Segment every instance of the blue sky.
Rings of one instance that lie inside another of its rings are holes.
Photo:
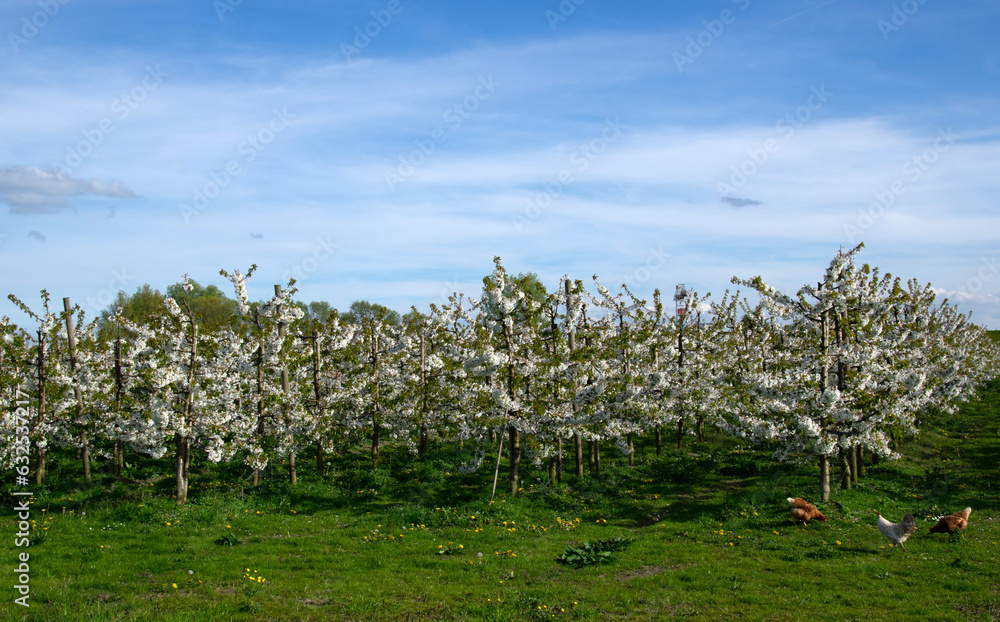
[[[352,2],[12,0],[0,6],[0,294],[14,293],[37,310],[40,288],[80,304],[93,317],[121,289],[131,292],[146,282],[162,291],[184,275],[231,290],[218,271],[259,266],[248,287],[256,300],[296,275],[300,301],[324,300],[343,310],[357,298],[421,311],[455,291],[476,295],[497,254],[511,273],[535,271],[551,289],[562,275],[628,285],[643,297],[683,282],[702,293],[722,294],[733,276],[762,278],[785,291],[817,280],[838,248],[866,242],[860,259],[895,275],[930,283],[980,324],[1000,329],[1000,48],[994,36],[1000,5],[986,0],[881,2],[721,0],[694,4],[587,0],[487,3],[386,0]],[[26,317],[4,297],[0,313],[26,325]]]

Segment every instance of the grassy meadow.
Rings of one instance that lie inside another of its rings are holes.
[[[808,620],[1000,620],[1000,382],[995,381],[957,414],[926,416],[920,436],[900,440],[901,460],[873,465],[851,490],[834,489],[830,502],[818,503],[818,467],[786,465],[710,430],[706,443],[686,440],[683,449],[665,446],[658,457],[649,438],[639,444],[633,468],[613,446],[603,447],[601,474],[579,479],[567,473],[561,486],[548,481],[545,470],[522,462],[523,489],[515,499],[507,496],[504,463],[495,504],[488,504],[493,468],[464,475],[456,469],[472,449],[437,443],[422,460],[401,448],[385,447],[380,469],[372,469],[363,447],[330,457],[321,478],[309,453],[299,456],[299,483],[291,487],[280,464],[270,467],[260,488],[251,487],[246,467],[194,462],[189,504],[175,505],[170,462],[128,457],[127,482],[116,481],[99,460],[92,485],[86,487],[73,453],[52,456],[47,487],[33,490],[31,547],[14,547],[17,519],[8,493],[0,519],[8,542],[0,620],[123,620],[191,621],[202,620]],[[917,515],[919,530],[894,554],[875,526],[875,509],[896,523],[908,512]],[[972,506],[969,528],[956,538],[928,533],[934,517]],[[830,521],[792,525],[785,498],[798,495],[815,503]],[[16,555],[30,551],[30,608],[15,604]]]

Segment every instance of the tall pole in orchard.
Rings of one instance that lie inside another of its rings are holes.
[[[674,298],[675,303],[676,313],[679,319],[678,342],[678,371],[683,368],[684,362],[683,332],[684,326],[684,321],[687,310],[687,292],[685,284],[681,283],[676,286]],[[683,413],[680,413],[678,420],[677,444],[678,448],[682,447],[684,427],[684,420]]]
[[[288,401],[290,393],[290,385],[288,367],[284,365],[281,369],[281,377],[282,389],[285,402],[284,411],[285,425],[287,431],[291,426]],[[294,486],[297,482],[297,475],[295,454],[294,439],[291,440],[293,441],[290,445],[288,461],[290,483]],[[278,333],[279,339],[284,340],[287,332],[286,324],[281,320],[278,325]],[[274,284],[274,290],[275,296],[279,296],[282,292],[282,288],[280,284]]]
[[[574,444],[576,473],[578,478],[582,478],[584,474],[582,444],[582,439],[579,430],[574,431]],[[572,312],[574,301],[569,277],[565,277],[565,287],[567,310],[567,316],[572,318]],[[570,325],[568,333],[568,347],[571,358],[575,348],[575,325]],[[579,419],[580,406],[574,400],[573,409],[574,415]],[[575,398],[576,388],[575,373],[573,390]]]
[[[75,334],[72,319],[72,309],[69,297],[64,297],[63,299],[66,316],[65,320],[67,329],[67,334],[69,350],[71,372],[75,372],[77,361],[76,345]],[[89,459],[89,449],[86,428],[81,433],[81,458],[83,466],[85,482],[91,483],[91,477]],[[82,393],[79,384],[74,381],[74,393],[77,404],[77,421],[83,426],[83,404]]]

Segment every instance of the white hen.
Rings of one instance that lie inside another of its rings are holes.
[[[897,544],[905,551],[905,547],[903,543],[916,531],[917,527],[914,518],[912,514],[907,514],[899,524],[894,524],[885,519],[878,511],[877,525],[882,535],[892,542],[892,547],[890,554],[894,551]]]

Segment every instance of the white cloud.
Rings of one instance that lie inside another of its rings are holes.
[[[67,198],[90,195],[104,196],[120,198],[135,198],[135,193],[123,183],[116,181],[106,182],[76,179],[60,171],[22,166],[0,166],[0,202],[8,204],[10,213],[19,214],[51,214],[71,207]]]

